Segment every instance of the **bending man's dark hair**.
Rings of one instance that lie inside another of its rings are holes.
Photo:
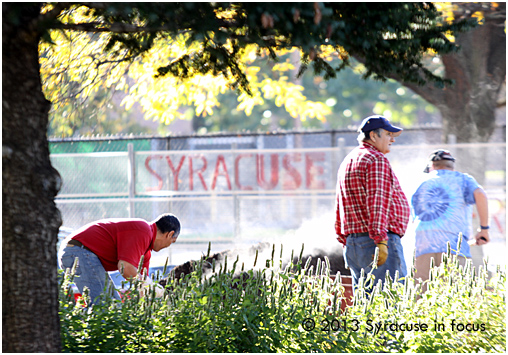
[[[154,222],[160,232],[164,233],[172,231],[175,231],[174,235],[175,239],[179,235],[180,231],[180,223],[177,217],[174,215],[170,213],[166,213],[159,216]]]

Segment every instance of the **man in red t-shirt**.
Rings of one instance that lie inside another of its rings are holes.
[[[74,281],[81,293],[86,285],[89,289],[92,303],[96,302],[96,298],[104,291],[106,271],[114,271],[119,270],[124,278],[129,281],[138,276],[137,269],[143,255],[143,269],[147,270],[143,273],[148,274],[148,269],[151,256],[151,250],[158,251],[168,247],[176,241],[180,232],[180,223],[177,217],[171,214],[163,214],[151,223],[141,219],[104,219],[88,224],[70,235],[62,243],[59,261],[61,269],[71,268],[76,257],[79,259]],[[114,291],[114,298],[119,298],[118,294]]]

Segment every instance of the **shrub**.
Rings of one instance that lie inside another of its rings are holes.
[[[388,275],[384,286],[376,285],[371,295],[355,295],[355,306],[348,309],[348,320],[356,319],[360,329],[351,335],[350,346],[369,352],[451,352],[455,353],[486,352],[506,352],[505,287],[506,275],[498,269],[495,275],[489,281],[486,265],[479,268],[478,276],[469,259],[465,267],[459,266],[456,255],[443,255],[443,265],[432,268],[430,280],[426,281],[427,291],[422,293],[420,284],[416,283],[411,272],[405,283],[392,282]]]
[[[477,273],[470,263],[464,268],[459,267],[456,258],[448,253],[442,266],[432,268],[432,279],[427,282],[428,289],[424,294],[411,275],[405,283],[395,282],[388,277],[385,283],[376,285],[370,293],[364,290],[372,285],[372,275],[366,275],[361,281],[354,298],[354,305],[341,312],[340,304],[344,289],[340,283],[340,275],[333,282],[328,274],[327,259],[318,262],[315,270],[309,263],[309,258],[304,266],[300,262],[284,266],[274,260],[274,247],[271,260],[266,260],[265,268],[245,270],[238,259],[228,268],[228,259],[222,264],[212,265],[213,273],[203,274],[202,267],[180,279],[172,277],[166,280],[166,296],[158,300],[153,293],[141,297],[138,283],[133,283],[130,295],[123,303],[105,295],[100,304],[88,308],[77,305],[68,296],[68,284],[72,279],[72,272],[68,271],[61,288],[60,309],[63,349],[68,352],[505,352],[505,273],[499,270],[490,280],[484,267]],[[412,330],[400,328],[404,325],[413,326]]]

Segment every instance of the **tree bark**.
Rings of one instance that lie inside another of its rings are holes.
[[[2,5],[3,19],[2,86],[3,90],[2,105],[2,160],[3,164],[2,175],[3,219],[2,228],[2,265],[3,269],[2,282],[2,352],[59,352],[61,348],[58,303],[57,263],[56,248],[58,230],[61,223],[61,215],[55,204],[54,199],[61,185],[60,175],[50,164],[48,142],[46,136],[50,104],[43,95],[39,72],[38,49],[40,34],[37,28],[37,20],[40,13],[40,5],[26,4],[14,7],[12,3]]]
[[[453,79],[456,84],[441,91],[430,85],[420,87],[407,83],[403,83],[440,110],[442,117],[442,139],[445,143],[449,143],[448,138],[450,134],[456,135],[456,143],[488,142],[495,129],[495,113],[500,93],[506,78],[506,43],[505,24],[506,3],[500,3],[495,11],[485,13],[485,23],[470,31],[457,35],[456,42],[460,47],[459,53],[443,55],[442,60],[445,70],[445,78]],[[454,154],[457,160],[456,169],[473,175],[480,183],[484,183],[486,149],[479,149],[457,150]],[[459,4],[462,10],[467,9],[468,4]]]
[[[442,115],[443,123],[443,141],[448,142],[448,134],[454,134],[457,138],[457,143],[482,142],[487,142],[493,134],[495,127],[495,112],[500,91],[505,81],[506,71],[506,37],[504,24],[505,20],[506,4],[500,2],[497,11],[485,14],[485,23],[470,31],[457,35],[456,42],[460,47],[459,53],[443,55],[442,60],[445,70],[445,78],[452,79],[456,81],[454,85],[443,90],[437,90],[429,85],[420,87],[406,83],[403,83],[429,102],[437,106]]]

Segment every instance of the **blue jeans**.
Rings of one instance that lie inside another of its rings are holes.
[[[362,267],[365,271],[365,275],[372,271],[372,273],[375,277],[375,281],[374,286],[380,280],[384,283],[387,270],[394,281],[401,281],[400,278],[406,277],[407,273],[402,245],[399,236],[388,231],[388,256],[386,262],[382,265],[373,270],[373,256],[375,251],[376,245],[373,239],[366,235],[359,236],[349,235],[346,240],[346,247],[344,252],[344,256],[346,265],[350,269],[353,283],[353,288],[356,289],[360,278]],[[399,271],[399,280],[395,280],[395,273],[397,269]]]
[[[77,246],[66,246],[63,250],[59,262],[60,268],[64,270],[68,268],[71,269],[73,265],[75,258],[79,259],[74,279],[74,282],[82,294],[85,286],[89,289],[89,294],[93,305],[97,303],[97,298],[103,293],[106,283],[106,278],[112,283],[110,276],[105,270],[97,256],[92,252]],[[120,299],[118,292],[114,291],[112,296],[116,299]]]

